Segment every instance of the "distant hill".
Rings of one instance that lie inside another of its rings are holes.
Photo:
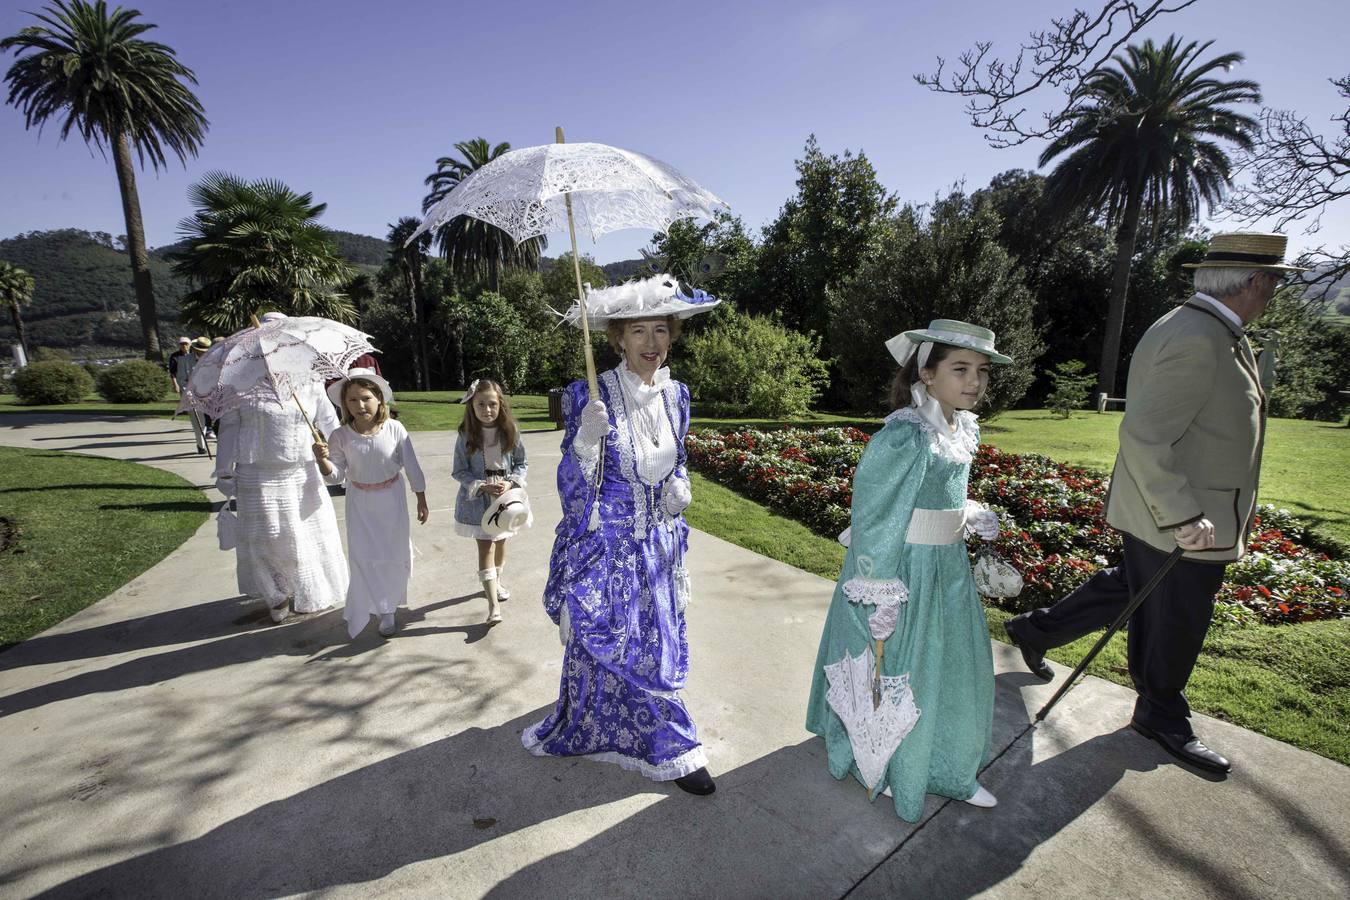
[[[30,349],[42,346],[75,350],[87,348],[98,354],[134,351],[140,347],[140,330],[128,254],[114,246],[111,235],[64,228],[55,231],[31,232],[0,241],[0,258],[27,271],[35,280],[33,301],[22,311]],[[176,338],[179,298],[187,289],[183,281],[175,276],[161,257],[151,253],[150,265],[162,338],[167,344]],[[7,314],[0,321],[0,344],[10,344],[16,338]]]
[[[632,277],[646,262],[642,259],[628,259],[601,265],[609,284],[614,284],[622,282]],[[543,256],[540,260],[539,271],[546,271],[562,257]],[[586,254],[582,254],[583,261]]]
[[[36,279],[33,301],[22,312],[31,349],[42,346],[78,351],[77,355],[133,355],[140,349],[140,330],[128,257],[108,233],[65,229],[25,233],[0,241],[0,259],[24,269]],[[163,344],[171,344],[178,336],[179,298],[189,289],[185,281],[173,274],[165,255],[181,247],[181,243],[150,250],[150,264]],[[341,252],[350,262],[367,268],[381,266],[388,252],[387,241],[349,232],[333,231]],[[0,344],[7,345],[16,338],[7,313],[0,316]]]
[[[380,267],[385,263],[389,253],[389,243],[382,239],[360,234],[343,231],[333,230],[331,232],[336,239],[341,253],[348,261],[358,265]]]
[[[620,283],[634,276],[645,264],[645,259],[630,259],[609,263],[601,266],[607,278],[611,284]]]

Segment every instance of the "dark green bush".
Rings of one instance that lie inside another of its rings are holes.
[[[79,402],[94,388],[93,380],[83,368],[69,361],[49,360],[32,363],[17,372],[14,378],[14,390],[21,403],[31,405],[63,404]]]
[[[168,375],[163,367],[150,361],[133,359],[107,368],[100,373],[97,383],[98,394],[111,403],[143,403],[163,400],[170,387]]]
[[[802,415],[810,410],[827,381],[826,363],[818,358],[820,339],[784,328],[779,322],[768,318],[742,314],[723,306],[716,325],[684,341],[685,356],[679,370],[702,414],[780,418]]]

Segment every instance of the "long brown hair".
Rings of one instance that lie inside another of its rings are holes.
[[[919,380],[919,353],[917,348],[906,364],[895,373],[889,389],[889,403],[892,411],[909,406],[912,401],[911,385]],[[927,360],[925,368],[931,369],[936,367],[939,362],[956,349],[950,345],[939,343],[934,343]]]
[[[483,446],[483,424],[478,418],[472,403],[479,393],[488,390],[496,391],[499,402],[499,411],[497,419],[493,427],[497,428],[500,436],[502,453],[510,453],[518,446],[519,429],[512,413],[508,399],[500,384],[490,379],[484,378],[478,380],[478,385],[474,393],[467,402],[464,416],[458,428],[459,433],[465,436],[467,450],[471,453],[481,450]]]
[[[349,390],[355,385],[369,390],[379,401],[379,406],[375,416],[375,428],[381,427],[390,417],[390,410],[388,405],[385,401],[382,389],[375,383],[366,379],[353,377],[346,381],[341,390],[341,423],[350,424],[354,419],[346,404]]]

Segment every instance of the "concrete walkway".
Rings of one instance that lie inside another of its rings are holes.
[[[660,897],[1342,897],[1350,895],[1350,769],[1218,720],[1198,717],[1198,733],[1236,761],[1235,775],[1218,781],[1187,770],[1126,728],[1132,693],[1089,677],[1044,724],[1030,730],[1030,715],[1053,690],[1022,672],[1015,650],[997,642],[996,756],[981,779],[1001,800],[991,811],[931,798],[924,822],[911,827],[851,782],[835,782],[826,772],[823,744],[802,729],[807,690],[831,583],[700,533],[690,539],[695,597],[688,614],[694,668],[686,695],[719,782],[714,798],[694,798],[601,763],[532,758],[519,747],[519,732],[545,715],[557,693],[561,654],[556,631],[538,605],[558,510],[552,475],[558,456],[556,432],[527,435],[536,526],[509,544],[507,621],[488,631],[470,543],[451,532],[450,434],[414,435],[430,480],[431,522],[413,531],[418,552],[411,602],[392,641],[369,632],[348,644],[338,611],[271,626],[260,607],[236,596],[232,555],[216,550],[213,521],[157,566],[104,600],[0,657],[0,896],[264,897],[314,892],[327,896]],[[135,459],[205,484],[210,464],[195,455],[186,424],[158,419],[57,419],[0,416],[0,443]]]

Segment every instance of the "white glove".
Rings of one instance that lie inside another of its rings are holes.
[[[667,482],[663,494],[663,502],[665,510],[672,517],[679,516],[690,504],[693,499],[689,482],[680,478],[672,478]]]
[[[965,508],[966,528],[985,541],[993,541],[998,537],[1000,530],[1000,524],[996,513],[973,500],[967,500]]]
[[[587,404],[583,409],[580,416],[580,425],[575,439],[577,443],[587,446],[597,446],[608,433],[609,423],[607,408],[603,400],[597,399]]]
[[[215,482],[215,487],[221,494],[227,498],[235,497],[237,492],[235,479],[233,475],[218,477]]]

